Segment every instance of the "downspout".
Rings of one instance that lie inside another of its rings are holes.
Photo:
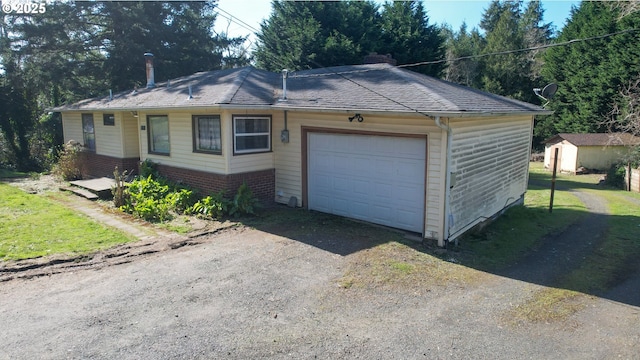
[[[450,218],[450,200],[451,178],[450,165],[451,153],[452,133],[452,129],[447,125],[442,124],[440,120],[440,116],[435,116],[435,124],[440,128],[444,130],[447,134],[446,156],[445,163],[445,188],[444,211],[444,226],[443,243],[437,245],[444,247],[450,236],[449,230]]]

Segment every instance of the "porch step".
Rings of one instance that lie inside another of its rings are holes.
[[[90,200],[96,200],[100,197],[99,196],[92,192],[78,187],[62,187],[61,189],[63,190],[72,192],[78,195],[86,198]]]

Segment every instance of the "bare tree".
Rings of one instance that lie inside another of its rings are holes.
[[[610,1],[609,6],[613,9],[619,9],[619,20],[635,12],[640,11],[640,0],[618,0],[616,1]]]

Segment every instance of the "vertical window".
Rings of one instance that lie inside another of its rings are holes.
[[[271,150],[271,118],[269,117],[243,116],[233,117],[234,129],[234,153],[239,154],[261,152],[266,152]]]
[[[220,117],[208,115],[209,116],[193,116],[192,120],[193,124],[193,143],[194,152],[203,152],[221,154],[222,149],[221,146],[221,128]]]
[[[113,126],[115,125],[115,121],[114,114],[103,114],[103,125],[106,126]]]
[[[147,117],[148,140],[149,146],[149,153],[164,155],[170,155],[169,126],[168,116],[164,115],[152,115]]]
[[[92,151],[96,151],[95,136],[95,131],[94,127],[93,114],[82,114],[83,141],[85,147]]]

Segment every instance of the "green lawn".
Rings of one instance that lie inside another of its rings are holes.
[[[17,188],[0,183],[0,260],[15,260],[40,257],[53,254],[82,254],[89,253],[133,240],[122,233],[113,229],[106,227],[59,204],[42,196],[28,194]]]
[[[570,193],[570,189],[579,189],[604,198],[607,202],[610,215],[608,220],[609,230],[603,244],[587,257],[580,267],[565,275],[559,285],[565,288],[585,292],[603,290],[615,283],[635,266],[640,255],[640,194],[597,185],[602,175],[575,175],[557,174],[553,213],[548,212],[550,196],[551,172],[543,168],[541,163],[531,163],[530,171],[530,185],[525,197],[525,206],[512,208],[481,232],[464,236],[460,241],[460,247],[463,253],[462,259],[465,264],[478,268],[488,270],[500,269],[511,264],[521,256],[537,246],[539,242],[545,235],[563,230],[587,214],[586,209],[579,199]]]

